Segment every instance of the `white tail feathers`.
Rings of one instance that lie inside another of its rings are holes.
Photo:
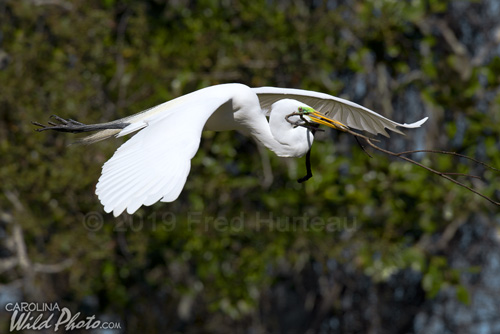
[[[123,129],[104,129],[106,130],[101,130],[91,135],[81,138],[74,142],[74,144],[83,145],[89,145],[112,137],[117,135]]]

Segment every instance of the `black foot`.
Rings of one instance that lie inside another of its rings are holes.
[[[65,119],[60,117],[56,115],[51,115],[50,118],[53,118],[60,123],[56,123],[49,121],[48,126],[37,122],[30,122],[34,125],[40,127],[39,129],[36,129],[36,131],[54,130],[55,131],[76,133],[80,132],[89,131],[89,126],[83,123],[76,121],[72,119]]]
[[[298,183],[302,183],[310,179],[313,175],[311,174],[307,174],[307,175],[303,177],[298,179],[297,181]]]

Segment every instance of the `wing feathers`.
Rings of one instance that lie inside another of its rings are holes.
[[[206,88],[173,100],[131,117],[127,121],[131,123],[116,136],[120,137],[138,131],[140,131],[116,150],[114,156],[103,165],[102,174],[96,187],[96,192],[106,212],[112,212],[116,217],[125,210],[131,214],[143,205],[151,205],[159,201],[170,202],[178,197],[183,188],[190,170],[190,161],[198,149],[202,130],[209,117],[223,104],[232,99],[233,89],[246,89],[253,94],[248,87],[241,85],[219,85]]]
[[[426,117],[421,120],[410,124],[404,123],[403,126],[407,128],[417,128],[421,126],[421,125],[427,121],[428,117]]]
[[[288,98],[301,101],[327,116],[343,123],[350,127],[360,130],[366,131],[374,135],[379,134],[389,137],[385,128],[398,133],[403,134],[397,127],[410,128],[416,128],[423,124],[427,119],[427,117],[417,122],[409,124],[401,124],[393,121],[371,110],[350,101],[330,95],[306,90],[269,87],[251,88],[258,95],[262,109],[268,113],[273,103],[284,98]]]

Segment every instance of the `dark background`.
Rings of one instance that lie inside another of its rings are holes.
[[[4,310],[8,302],[56,302],[72,311],[120,322],[124,333],[500,333],[500,250],[498,238],[499,210],[482,198],[416,166],[374,151],[370,159],[349,135],[332,131],[319,134],[312,150],[313,178],[302,185],[295,181],[305,173],[304,159],[283,159],[257,147],[252,140],[233,132],[204,134],[184,191],[176,202],[143,207],[134,216],[105,214],[94,192],[101,167],[124,139],[115,139],[89,146],[68,146],[78,136],[34,131],[30,121],[45,122],[51,113],[89,123],[103,122],[132,114],[200,88],[226,82],[239,82],[252,86],[294,87],[324,92],[355,101],[398,122],[412,122],[429,116],[423,127],[383,140],[382,146],[391,150],[436,149],[455,151],[500,167],[500,96],[500,5],[498,1],[379,0],[361,1],[176,1],[2,0],[0,8],[0,328],[7,332],[12,314]],[[500,175],[459,158],[417,153],[411,157],[440,170],[481,175],[486,181],[458,179],[499,200]]]

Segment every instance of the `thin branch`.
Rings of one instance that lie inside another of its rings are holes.
[[[448,175],[461,176],[470,177],[468,178],[483,179],[479,176],[463,173],[447,172],[442,172],[442,174]]]
[[[398,153],[399,155],[417,153],[434,153],[451,155],[467,159],[472,161],[483,166],[495,171],[500,172],[500,169],[498,169],[487,164],[483,162],[468,156],[464,155],[454,152],[438,150],[414,150],[410,151],[406,151]]]
[[[73,262],[74,261],[70,258],[69,258],[55,264],[48,264],[34,263],[33,266],[33,270],[36,272],[44,273],[49,274],[58,273],[63,271],[72,266]]]
[[[427,170],[444,178],[480,196],[488,201],[493,204],[500,206],[500,202],[498,202],[487,196],[477,191],[461,182],[458,181],[448,176],[450,174],[446,173],[440,172],[411,159],[404,156],[401,154],[406,154],[406,152],[397,153],[383,149],[374,144],[368,139],[367,142],[373,148],[382,152],[399,158],[409,162]],[[466,174],[464,175],[473,178],[474,176]],[[452,153],[454,152],[448,152],[445,154]],[[355,132],[349,131],[353,134]],[[413,152],[419,152],[418,150]],[[444,153],[443,151],[439,153]]]
[[[59,6],[64,9],[68,11],[73,11],[74,7],[71,3],[67,1],[55,0],[33,0],[29,1],[26,1],[29,3],[30,1],[33,5],[38,6],[43,6],[52,5]]]
[[[500,202],[496,201],[489,197],[470,187],[465,184],[450,177],[450,175],[461,176],[472,178],[481,179],[480,177],[471,174],[448,172],[441,172],[431,168],[405,156],[404,155],[415,153],[433,153],[451,155],[467,159],[481,165],[494,171],[500,172],[500,170],[476,159],[454,152],[438,150],[416,150],[400,152],[399,153],[390,151],[382,148],[374,144],[373,142],[378,140],[362,135],[346,127],[341,129],[337,127],[335,128],[341,131],[346,132],[352,135],[357,139],[358,137],[363,139],[373,148],[379,151],[399,158],[425,169],[430,172],[435,174],[464,188],[485,199],[491,203],[500,206]],[[289,120],[289,117],[295,115],[302,115],[299,113],[292,113],[285,117],[287,121],[297,126],[302,126],[308,128],[310,128],[313,123],[311,123],[302,118],[305,123],[296,123]],[[364,151],[364,147],[360,144],[360,145]]]
[[[304,118],[304,113],[294,112],[284,117],[291,124],[295,126],[300,126],[304,127],[308,129],[313,129],[316,131],[325,131],[317,128],[318,124],[316,123],[310,122]],[[375,142],[379,142],[379,140],[365,136],[359,133],[350,130],[346,128],[345,129],[341,129],[337,127],[336,128],[336,129],[341,131],[350,133],[356,136],[364,139],[367,140],[369,139]],[[289,118],[292,116],[300,116],[300,117],[303,122],[299,122],[291,121]],[[314,115],[306,115],[309,117],[314,117]]]
[[[373,158],[366,150],[364,146],[362,145],[357,136],[355,136],[353,137],[357,140],[356,141],[363,151],[371,158]]]

